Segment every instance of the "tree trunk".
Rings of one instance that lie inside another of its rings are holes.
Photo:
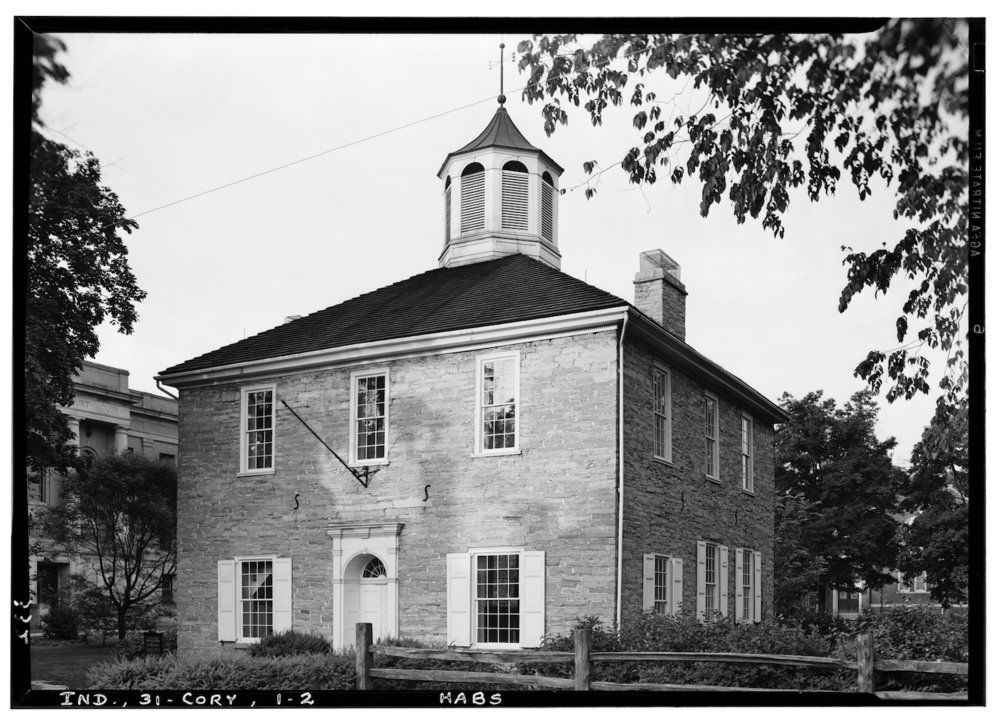
[[[125,639],[126,633],[126,617],[127,609],[123,606],[118,608],[117,613],[118,641],[121,642]]]

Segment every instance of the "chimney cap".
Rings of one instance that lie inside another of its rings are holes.
[[[680,265],[661,249],[654,249],[645,251],[640,253],[640,272],[661,269],[665,271],[680,282]]]

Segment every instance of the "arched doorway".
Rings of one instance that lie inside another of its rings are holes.
[[[373,641],[392,633],[389,624],[389,610],[390,606],[388,576],[385,564],[380,558],[372,554],[359,554],[348,563],[344,571],[343,583],[344,601],[344,639],[354,639],[356,623],[367,622],[372,624]]]

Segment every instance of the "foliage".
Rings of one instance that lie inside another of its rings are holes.
[[[795,536],[776,539],[776,568],[782,569],[796,560],[777,555],[801,550],[824,561],[825,569],[817,575],[817,594],[828,588],[852,589],[859,580],[869,587],[877,587],[894,580],[886,571],[896,564],[897,546],[894,540],[897,524],[894,515],[897,494],[904,475],[892,465],[890,454],[896,443],[893,438],[881,442],[875,435],[877,408],[870,391],[858,392],[840,409],[833,399],[824,399],[820,390],[796,399],[784,393],[780,404],[790,417],[776,433],[775,489],[779,496],[796,495],[809,506],[796,507],[802,518],[780,525],[776,531]],[[797,509],[785,505],[785,515]]]
[[[774,608],[777,615],[800,618],[813,606],[811,598],[820,587],[828,570],[828,565],[824,557],[815,554],[806,545],[805,541],[814,525],[819,521],[822,515],[819,502],[808,502],[801,492],[789,491],[777,497],[775,505],[775,551],[776,567],[782,571],[774,579]]]
[[[300,654],[332,654],[332,644],[323,636],[289,629],[278,633],[265,636],[256,644],[249,647],[248,652],[251,657],[279,657],[292,656]]]
[[[898,240],[871,253],[844,247],[847,282],[838,301],[841,313],[863,290],[885,293],[893,282],[910,288],[893,331],[902,346],[890,351],[871,351],[854,371],[876,391],[889,379],[888,399],[928,392],[929,365],[922,348],[942,348],[951,354],[942,384],[942,403],[954,404],[967,386],[967,368],[959,342],[968,289],[966,240],[969,216],[969,85],[968,26],[963,22],[922,19],[891,21],[869,36],[764,34],[606,35],[587,46],[574,35],[537,36],[518,45],[519,68],[530,76],[522,96],[530,103],[540,101],[547,134],[569,121],[564,105],[583,106],[594,126],[602,124],[604,109],[629,103],[636,109],[632,122],[642,142],[626,151],[620,165],[633,183],[656,183],[661,173],[675,184],[694,176],[702,186],[700,212],[703,216],[727,194],[738,224],[750,216],[776,235],[784,236],[783,218],[795,190],[803,186],[810,201],[836,193],[843,170],[862,201],[871,194],[871,184],[881,179],[896,195],[893,216],[908,225]],[[662,99],[645,85],[664,73],[677,82],[674,97]],[[702,107],[688,115],[675,100],[693,84],[689,99]],[[583,169],[592,174],[597,164],[588,160]]]
[[[969,489],[968,400],[955,409],[939,408],[931,423],[914,449],[911,460],[911,473],[904,486],[902,508],[911,514],[912,521],[900,528],[899,538],[901,546],[897,567],[909,578],[926,572],[932,599],[946,607],[967,601],[969,582]]]
[[[596,651],[663,651],[760,653],[813,656],[829,656],[829,640],[806,632],[796,626],[783,626],[773,621],[750,625],[735,625],[732,620],[718,617],[706,624],[692,616],[668,616],[646,613],[618,635],[594,617],[580,618],[575,628],[589,628],[592,632],[592,648]],[[640,682],[775,689],[848,690],[853,680],[849,673],[793,667],[691,662],[675,663],[607,662],[595,664],[593,679],[625,683]],[[553,651],[570,651],[575,647],[571,633],[548,638],[542,648]],[[545,676],[567,676],[572,670],[556,665],[530,665]],[[522,673],[531,673],[527,665]]]
[[[116,657],[121,660],[132,660],[141,658],[146,656],[145,640],[143,633],[129,632],[126,637],[118,642]],[[163,632],[163,652],[168,653],[177,653],[177,631],[172,629]]]
[[[72,607],[63,605],[54,607],[40,617],[44,636],[49,639],[74,640],[78,639],[79,617]]]
[[[352,656],[335,656],[327,654],[307,654],[279,657],[253,657],[237,653],[223,653],[213,657],[178,661],[174,656],[108,662],[94,668],[89,675],[90,687],[101,689],[223,690],[354,690],[356,659]]]
[[[142,604],[158,593],[162,576],[174,573],[176,560],[176,470],[171,464],[153,461],[138,455],[125,453],[101,458],[79,473],[69,474],[62,482],[60,504],[46,511],[43,521],[46,535],[68,551],[92,555],[95,559],[100,581],[116,611],[119,640],[123,639],[129,626],[129,615],[138,612]]]
[[[72,439],[65,416],[56,407],[70,407],[74,394],[72,378],[86,358],[94,356],[100,348],[96,328],[107,319],[124,333],[130,333],[137,316],[133,305],[145,298],[127,262],[127,249],[118,232],[130,233],[138,225],[127,217],[115,194],[101,184],[101,165],[93,155],[72,150],[46,137],[38,112],[45,81],[65,83],[70,75],[55,59],[63,44],[42,35],[35,35],[34,50],[28,229],[25,258],[25,356],[26,448],[28,465],[37,472],[49,467],[63,470],[77,465],[69,444]]]

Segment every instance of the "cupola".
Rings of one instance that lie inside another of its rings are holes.
[[[443,184],[444,204],[444,247],[439,259],[440,267],[449,267],[485,261],[519,253],[535,258],[559,270],[561,257],[558,247],[558,185],[563,169],[543,151],[531,145],[511,120],[504,106],[505,96],[498,97],[500,105],[489,124],[474,140],[447,156],[438,174]]]

